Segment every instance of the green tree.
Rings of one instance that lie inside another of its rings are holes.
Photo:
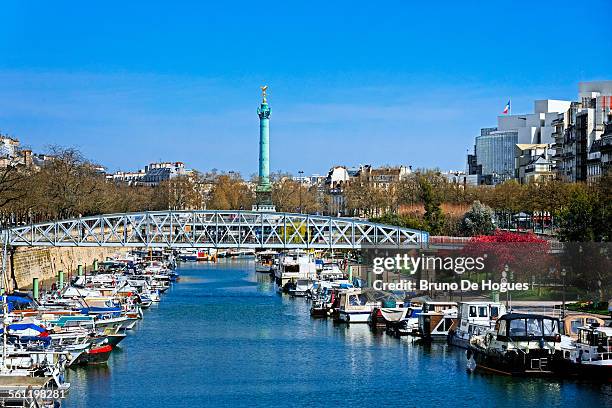
[[[488,235],[494,232],[495,228],[493,221],[493,212],[491,208],[483,204],[476,200],[469,211],[465,213],[461,222],[461,226],[460,228],[462,233],[467,236]]]
[[[595,193],[597,198],[595,208],[595,223],[594,227],[596,236],[598,241],[612,241],[612,172],[609,172],[602,176],[596,186]]]
[[[423,202],[425,211],[424,217],[425,225],[430,234],[435,235],[439,235],[443,229],[444,225],[444,215],[442,212],[440,200],[433,188],[431,183],[425,176],[419,176],[419,184],[421,192],[421,198]]]
[[[418,229],[420,230],[424,229],[423,220],[416,216],[411,214],[400,215],[396,213],[386,213],[379,217],[370,218],[369,221],[379,223],[398,226],[406,228]]]
[[[566,207],[560,211],[560,220],[559,236],[562,241],[580,241],[582,242],[595,240],[596,236],[594,226],[595,213],[596,203],[593,196],[586,187],[577,187],[571,193]]]

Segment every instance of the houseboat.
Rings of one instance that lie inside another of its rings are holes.
[[[497,302],[475,301],[469,302],[460,302],[458,309],[458,323],[456,329],[451,330],[448,335],[448,343],[465,349],[469,348],[470,340],[472,336],[484,334],[484,332],[493,328],[498,318],[502,315],[506,314],[506,308],[504,304]]]
[[[307,279],[312,280],[316,279],[316,266],[314,256],[302,251],[292,251],[280,257],[279,268],[275,270],[275,279],[279,288],[284,288],[287,283],[293,280],[302,279]]]
[[[423,304],[422,311],[418,317],[418,328],[416,335],[424,341],[446,341],[449,331],[455,328],[457,323],[457,302],[440,302],[428,301]]]
[[[532,376],[541,376],[552,375],[562,362],[560,324],[559,319],[547,315],[510,313],[502,316],[497,321],[495,327],[481,335],[472,337],[467,351],[468,365],[468,370],[481,369],[505,375]]]

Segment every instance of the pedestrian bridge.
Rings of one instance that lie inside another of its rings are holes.
[[[369,246],[379,246],[397,248],[420,248],[427,245],[429,236],[427,232],[364,221],[356,219],[292,213],[241,211],[221,211],[204,210],[200,211],[161,211],[100,215],[15,227],[5,231],[5,243],[12,246],[105,247],[204,248],[292,248],[315,249],[358,249]]]

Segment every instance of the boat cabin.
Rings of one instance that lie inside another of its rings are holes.
[[[500,316],[506,314],[506,308],[504,304],[498,302],[473,301],[469,302],[463,302],[459,303],[458,316],[459,323],[458,330],[469,335],[473,334],[478,335],[484,333],[484,330],[492,328]]]
[[[422,310],[418,317],[418,330],[417,334],[425,340],[446,340],[449,331],[455,329],[457,322],[457,302],[435,302],[429,301],[423,303]]]
[[[604,320],[600,318],[587,314],[575,314],[566,316],[563,320],[563,333],[575,340],[578,336],[578,332],[581,327],[587,327],[596,324],[599,326],[604,326]]]
[[[326,280],[330,281],[342,279],[344,278],[344,274],[337,264],[333,263],[324,263],[321,270],[319,272],[319,276],[321,280]]]
[[[375,299],[372,293],[367,293],[359,289],[352,288],[339,292],[338,312],[338,320],[350,323],[367,323],[373,309],[381,306],[381,301]]]
[[[594,325],[581,327],[578,330],[578,337],[576,341],[577,352],[579,353],[577,358],[581,361],[587,361],[591,362],[595,361],[602,362],[607,362],[607,364],[612,364],[612,328],[608,327],[600,327],[596,324],[592,324]]]
[[[498,341],[533,341],[537,343],[539,340],[560,342],[560,324],[558,319],[553,317],[535,314],[525,314],[511,313],[503,316],[498,319],[495,327],[496,337]]]
[[[423,303],[422,308],[422,313],[437,312],[442,312],[446,310],[457,309],[457,302],[442,302],[428,301]]]

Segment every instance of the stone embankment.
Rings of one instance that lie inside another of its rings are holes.
[[[11,289],[24,289],[31,288],[33,278],[37,278],[41,281],[47,281],[56,278],[59,271],[63,271],[67,276],[76,274],[78,265],[82,265],[88,271],[92,270],[94,261],[103,261],[108,258],[127,252],[127,248],[114,248],[92,247],[81,248],[67,247],[39,247],[35,248],[25,247],[17,247],[9,251],[6,264],[8,281],[7,286]]]

